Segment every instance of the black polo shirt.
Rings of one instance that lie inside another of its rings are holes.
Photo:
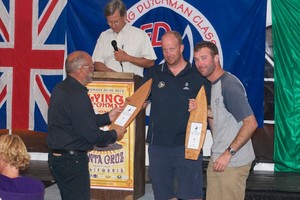
[[[151,67],[143,80],[153,79],[150,97],[151,103],[150,117],[147,138],[147,143],[160,146],[181,146],[185,144],[185,139],[187,124],[189,117],[188,106],[189,108],[189,99],[196,97],[202,85],[205,86],[207,97],[210,98],[210,82],[205,78],[201,76],[196,67],[188,63],[184,69],[176,76],[174,76],[167,66],[167,63]]]
[[[117,135],[115,130],[109,131],[103,131],[98,128],[110,123],[108,113],[101,115],[96,115],[93,109],[91,101],[87,95],[88,89],[70,75],[65,80],[58,84],[54,89],[51,96],[48,113],[48,133],[46,139],[48,147],[53,149],[76,150],[84,150],[82,151],[92,150],[96,144],[105,145],[113,143],[117,140]]]

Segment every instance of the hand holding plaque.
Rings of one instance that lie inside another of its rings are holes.
[[[149,79],[149,80],[136,90],[134,94],[129,98],[131,100],[126,99],[124,106],[124,108],[122,112],[117,114],[110,127],[109,130],[115,129],[118,127],[122,127],[127,128],[137,115],[142,108],[143,105],[149,95],[152,83],[152,79]]]
[[[206,134],[207,124],[207,100],[204,86],[202,86],[196,97],[196,103],[197,107],[196,109],[191,111],[190,114],[186,131],[185,150],[185,157],[186,159],[197,160],[200,152],[203,146]]]

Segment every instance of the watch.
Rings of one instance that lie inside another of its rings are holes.
[[[232,156],[237,152],[229,146],[227,149]]]

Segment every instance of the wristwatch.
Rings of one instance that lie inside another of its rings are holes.
[[[227,149],[232,156],[237,152],[229,146]]]

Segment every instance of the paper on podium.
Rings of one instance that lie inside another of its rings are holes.
[[[152,79],[149,79],[149,80],[136,90],[134,94],[129,98],[129,101],[126,99],[124,106],[124,110],[116,116],[109,129],[112,130],[112,129],[116,129],[118,127],[122,127],[127,128],[130,124],[135,118],[139,112],[141,110],[144,103],[148,97],[149,95],[152,83]]]
[[[188,122],[186,131],[185,148],[185,157],[186,159],[197,160],[200,152],[203,146],[206,134],[207,128],[207,100],[204,86],[202,86],[196,97],[196,102],[197,108],[194,110],[190,112],[190,116]]]

